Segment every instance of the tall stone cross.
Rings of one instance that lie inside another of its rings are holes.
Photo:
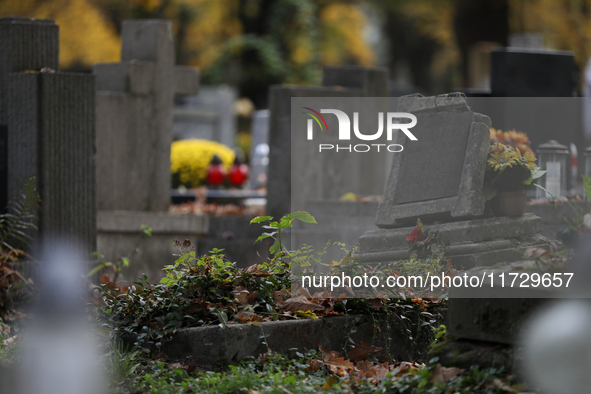
[[[175,65],[175,51],[171,21],[155,20],[123,21],[121,62],[96,64],[93,69],[97,83],[97,205],[99,210],[166,211],[169,205],[171,184],[170,165],[170,147],[172,140],[172,120],[173,99],[175,94],[196,94],[199,86],[199,72],[194,68]]]

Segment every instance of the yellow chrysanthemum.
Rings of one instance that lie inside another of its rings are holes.
[[[234,151],[230,148],[218,142],[198,139],[188,139],[173,142],[171,146],[171,174],[177,174],[181,183],[189,187],[196,187],[200,185],[205,178],[207,169],[214,155],[218,155],[227,169],[231,167],[235,157]]]

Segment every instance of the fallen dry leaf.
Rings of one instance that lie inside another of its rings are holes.
[[[252,322],[257,321],[262,318],[260,318],[260,316],[255,313],[251,311],[246,311],[242,310],[244,311],[240,311],[235,315],[240,321],[245,322]]]
[[[374,298],[372,299],[368,299],[368,303],[371,308],[376,309],[376,310],[381,308],[382,306],[382,301],[379,299]]]
[[[516,393],[517,391],[512,388],[504,383],[504,382],[497,378],[493,380],[493,384],[503,391],[511,393]]]
[[[453,367],[449,368],[445,367],[438,363],[436,367],[433,371],[431,375],[432,377],[430,381],[431,384],[440,383],[447,383],[451,378],[456,376],[465,370],[459,368]]]
[[[367,359],[370,353],[377,352],[383,349],[380,347],[376,347],[366,344],[363,340],[359,343],[353,345],[351,349],[348,353],[349,358],[354,361],[359,361]]]
[[[343,376],[349,376],[349,370],[354,369],[354,364],[349,360],[344,359],[343,357],[338,358],[332,359],[323,362],[329,370],[331,372],[338,375]]]
[[[551,257],[550,256],[550,253],[546,250],[542,248],[536,247],[528,247],[525,252],[525,256],[529,258],[535,259],[543,256],[547,258]]]
[[[318,371],[321,366],[323,365],[322,361],[314,359],[307,361],[308,367],[304,370],[314,372]]]
[[[296,291],[304,297],[307,298],[313,298],[312,296],[306,288],[302,287],[301,287]]]
[[[298,297],[290,298],[284,301],[284,309],[288,311],[294,312],[299,310],[305,312],[309,311],[313,312],[318,311],[322,311],[325,309],[320,305],[309,301],[305,298],[307,297],[299,296]]]
[[[322,387],[322,390],[326,390],[330,389],[337,378],[336,376],[330,376]]]

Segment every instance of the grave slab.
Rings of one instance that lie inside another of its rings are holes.
[[[39,228],[41,239],[50,234],[81,243],[88,254],[96,250],[95,173],[94,161],[95,143],[95,127],[94,77],[89,74],[57,73],[15,73],[9,75],[9,95],[12,109],[9,114],[9,196],[15,196],[23,180],[35,175],[42,206],[39,215]]]
[[[514,261],[522,258],[524,249],[531,246],[551,248],[548,240],[539,234],[542,230],[542,219],[532,214],[526,214],[517,218],[501,217],[497,218],[491,217],[478,220],[473,220],[427,225],[432,231],[436,231],[446,245],[444,249],[446,257],[450,257],[455,267],[467,269],[477,266],[487,266],[503,261]],[[369,231],[359,238],[359,252],[356,256],[356,260],[363,263],[369,263],[390,262],[410,258],[409,245],[406,237],[414,226],[394,229],[379,229]]]

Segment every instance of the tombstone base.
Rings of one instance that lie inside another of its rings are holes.
[[[519,260],[523,258],[523,250],[527,247],[534,246],[555,249],[556,245],[540,234],[542,230],[542,219],[529,212],[520,217],[514,218],[507,217],[485,218],[426,226],[433,231],[437,231],[445,246],[445,254],[457,268],[466,269],[478,266],[488,266],[503,262],[510,262]],[[359,251],[356,256],[356,260],[362,263],[380,263],[409,258],[411,253],[409,251],[410,246],[406,237],[414,227],[405,227],[393,229],[379,229],[366,232],[359,240]]]

